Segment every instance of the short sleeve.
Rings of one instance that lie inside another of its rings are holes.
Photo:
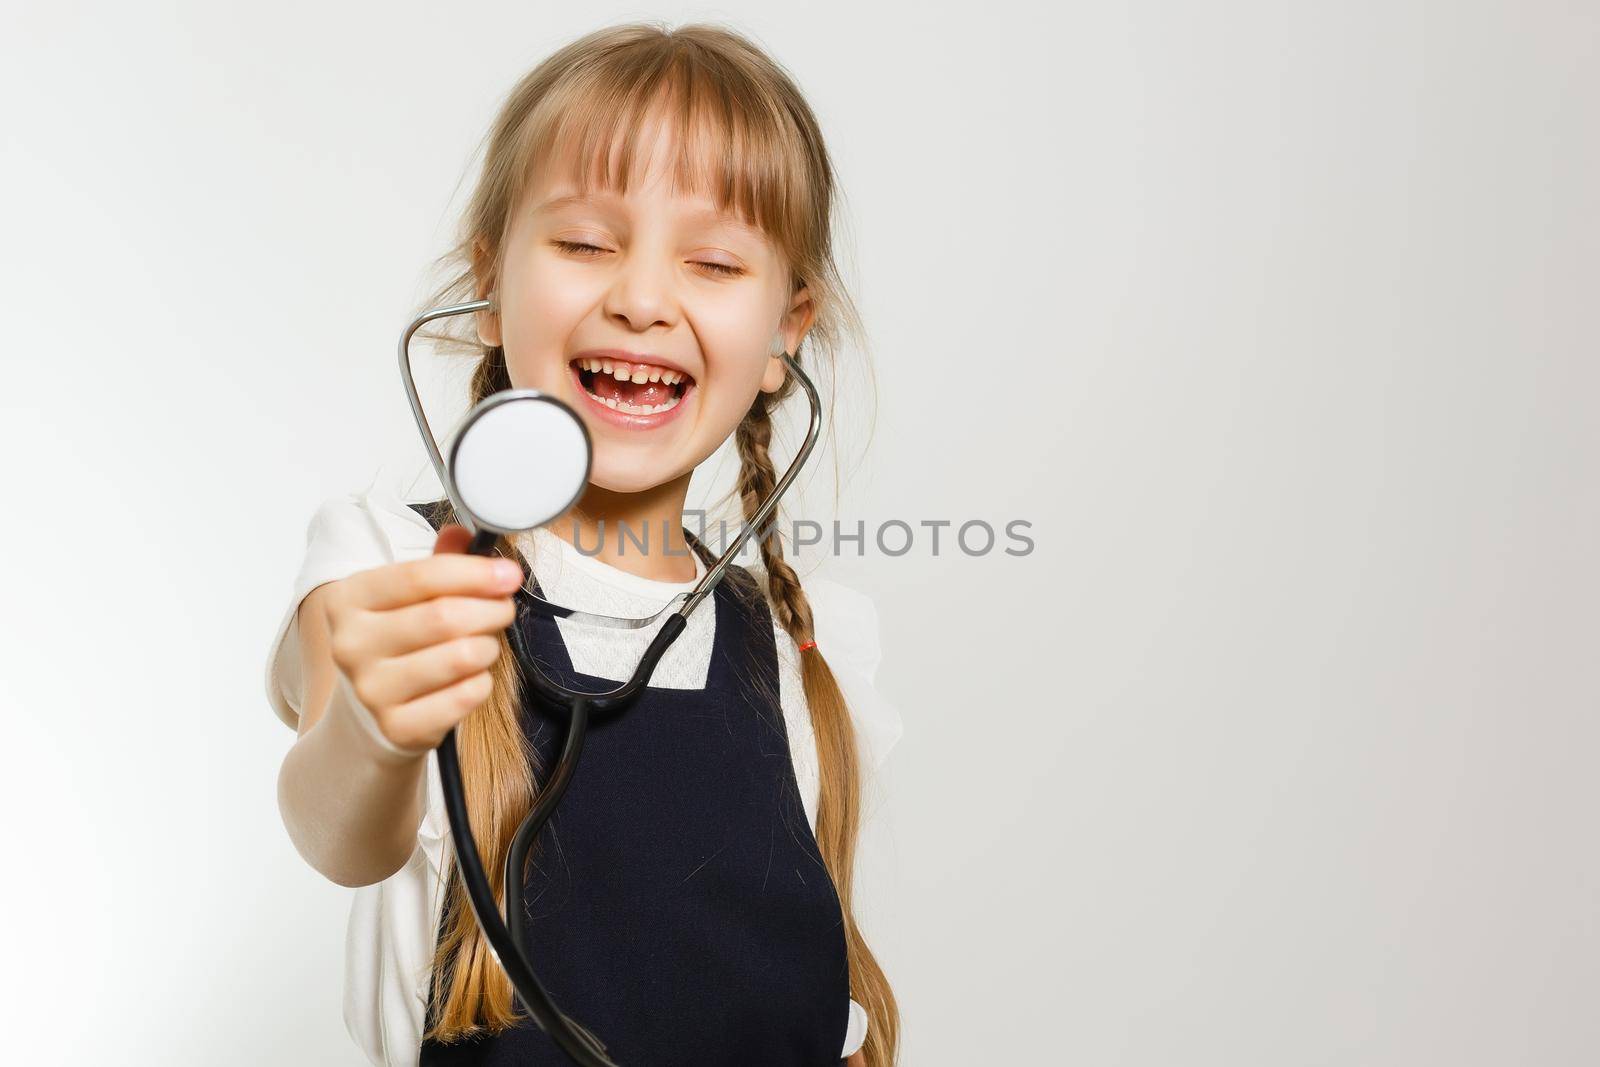
[[[851,713],[862,750],[862,766],[873,771],[882,765],[903,733],[903,722],[897,707],[877,688],[876,677],[881,657],[879,616],[874,602],[866,593],[825,578],[808,578],[803,584],[813,615],[814,638],[836,677]]]
[[[303,699],[303,683],[297,614],[300,603],[316,587],[361,571],[430,554],[436,534],[426,519],[392,493],[378,487],[377,478],[366,490],[325,499],[312,515],[306,529],[304,554],[291,588],[288,603],[271,640],[266,660],[265,686],[269,704],[282,722],[297,730]]]

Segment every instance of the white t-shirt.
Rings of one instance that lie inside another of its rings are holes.
[[[414,853],[403,868],[381,882],[354,890],[346,943],[344,1019],[352,1036],[376,1067],[415,1067],[419,1058],[431,964],[444,901],[446,841],[450,834],[435,757],[427,756],[427,806]],[[375,481],[367,490],[325,500],[307,525],[305,555],[266,661],[266,691],[273,710],[285,724],[296,729],[304,696],[296,612],[304,596],[317,586],[369,568],[430,555],[437,533],[421,515]],[[838,583],[813,577],[803,583],[814,614],[814,635],[850,707],[865,773],[878,768],[902,733],[901,715],[872,684],[880,656],[877,613],[869,597]],[[696,583],[657,582],[628,573],[583,553],[547,530],[538,529],[518,542],[547,599],[566,607],[620,617],[647,617]],[[799,651],[774,619],[780,695],[797,783],[813,831],[820,787],[814,736],[801,682]],[[556,620],[576,671],[621,682],[629,678],[659,624],[632,630],[573,625]],[[716,612],[698,609],[656,666],[650,685],[663,688],[704,689],[713,645]],[[868,1025],[865,1011],[852,1000],[842,1058],[862,1047]],[[764,590],[766,580],[758,563],[750,568]],[[696,553],[697,580],[707,569]]]

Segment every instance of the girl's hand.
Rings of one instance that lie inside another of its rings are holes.
[[[866,1063],[864,1050],[857,1050],[846,1059],[846,1067],[866,1067]]]
[[[332,657],[338,669],[341,698],[377,735],[375,741],[403,756],[421,756],[440,743],[449,731],[487,699],[493,689],[489,668],[500,655],[499,634],[516,618],[512,594],[523,582],[522,570],[512,561],[465,554],[470,537],[461,525],[449,525],[440,531],[431,557],[368,569],[332,584],[324,601]]]

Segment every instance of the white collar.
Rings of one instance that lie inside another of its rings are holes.
[[[692,590],[707,571],[704,561],[691,548],[690,552],[695,564],[695,578],[685,582],[669,582],[646,578],[615,567],[579,549],[543,526],[531,531],[533,553],[524,550],[541,582],[552,587],[557,583],[559,570],[571,569],[605,585],[643,598],[663,604],[675,596]]]

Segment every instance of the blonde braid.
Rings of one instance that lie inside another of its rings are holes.
[[[745,520],[750,521],[776,484],[776,473],[769,450],[773,427],[765,393],[758,393],[752,408],[736,429],[735,438],[741,461],[738,491]],[[778,622],[799,644],[813,639],[813,614],[797,575],[784,558],[778,530],[778,515],[769,516],[765,528],[755,532],[768,578],[769,596]]]
[[[819,646],[800,653],[803,688],[813,727],[821,782],[815,834],[819,850],[833,880],[844,919],[852,998],[860,1002],[870,1018],[864,1050],[867,1067],[892,1067],[898,1056],[899,1012],[891,987],[855,922],[853,914],[853,868],[860,821],[861,775],[854,726],[842,691]],[[774,618],[801,647],[814,640],[814,615],[798,576],[784,557],[775,514],[753,536],[759,543]],[[737,489],[746,521],[751,520],[776,483],[776,471],[769,452],[772,427],[767,395],[759,392],[751,409],[736,429],[735,440],[741,463]]]

